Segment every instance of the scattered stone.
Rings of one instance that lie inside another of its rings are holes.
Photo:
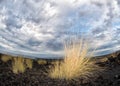
[[[116,82],[115,80],[112,86],[120,86],[120,80],[116,80]]]
[[[115,75],[114,79],[115,78],[116,79],[120,79],[120,75]]]

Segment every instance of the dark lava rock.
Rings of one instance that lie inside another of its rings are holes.
[[[116,62],[116,58],[114,58],[111,56],[112,57],[108,57],[108,62],[112,63],[115,62]]]
[[[116,79],[120,79],[120,75],[115,75],[114,79],[115,78]]]
[[[119,53],[117,57],[119,57],[120,59],[120,55]]]
[[[120,80],[116,80],[116,82],[115,80],[112,86],[120,86]]]
[[[119,55],[115,58],[119,61],[117,62],[120,62],[120,54],[117,54]]]

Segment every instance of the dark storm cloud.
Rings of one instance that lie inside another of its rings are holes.
[[[37,39],[31,38],[30,38],[26,44],[30,46],[38,46],[43,42],[38,41]]]
[[[93,35],[94,34],[98,34],[104,31],[105,29],[98,27],[100,28],[96,28],[92,30]]]
[[[46,42],[46,46],[52,51],[52,50],[57,51],[59,51],[63,49],[63,44],[61,42],[57,42],[55,38],[54,40],[49,40],[51,41]]]
[[[116,0],[118,3],[120,6],[120,0]]]

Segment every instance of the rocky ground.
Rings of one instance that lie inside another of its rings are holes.
[[[103,68],[105,68],[104,72],[100,73],[98,77],[94,77],[87,81],[88,82],[83,82],[83,80],[82,79],[78,79],[69,81],[56,79],[51,79],[46,73],[46,69],[49,69],[49,66],[52,64],[47,63],[49,64],[40,65],[39,66],[35,60],[33,64],[33,68],[32,70],[28,69],[27,69],[25,73],[16,74],[12,73],[11,69],[11,65],[12,65],[11,61],[6,62],[8,63],[2,62],[0,59],[0,86],[120,86],[120,54],[118,54],[118,55],[114,57],[112,56],[103,57],[102,59],[98,59],[96,62],[96,65],[98,65]]]

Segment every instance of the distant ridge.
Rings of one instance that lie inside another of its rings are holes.
[[[118,57],[116,56],[120,55],[120,50],[119,50],[117,51],[116,51],[112,53],[104,55],[98,56],[94,56],[99,58],[104,57]]]
[[[97,58],[100,59],[98,58],[111,57],[118,57],[116,56],[120,55],[120,50],[117,51],[109,54],[98,56],[93,57],[93,58]],[[25,58],[30,58],[30,57],[23,56],[19,55],[13,55],[0,53],[0,57],[2,57],[2,55],[5,55],[13,57],[20,57],[18,56]],[[55,58],[51,59],[53,58],[48,59],[44,58],[31,58],[32,59],[38,59],[51,60],[60,60],[64,59],[60,57],[56,59]]]

